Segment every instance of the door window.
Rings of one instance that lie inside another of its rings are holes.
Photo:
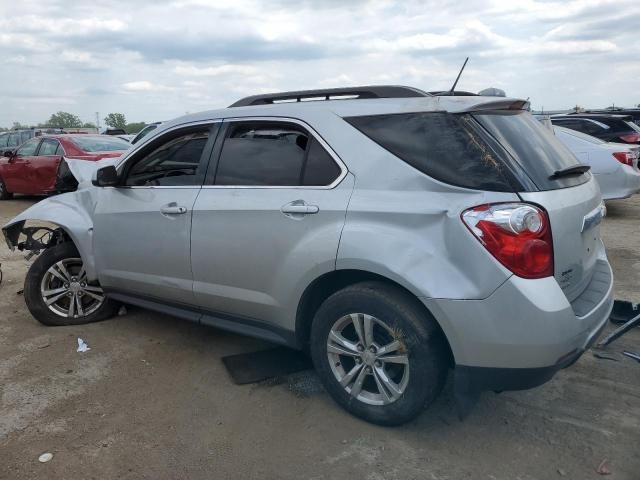
[[[40,139],[34,138],[29,140],[20,147],[16,152],[17,155],[22,156],[33,156],[37,149],[38,144],[40,141]]]
[[[240,186],[328,186],[337,179],[341,172],[340,168],[328,153],[315,138],[298,125],[281,122],[238,122],[230,125],[221,153],[215,180],[215,185]]]
[[[42,143],[38,152],[38,156],[51,156],[55,155],[58,148],[59,142],[55,140],[49,139],[43,139]]]
[[[124,182],[125,186],[182,186],[201,185],[204,178],[204,170],[201,158],[206,144],[210,136],[209,127],[204,130],[187,133],[178,136],[172,135],[170,139],[164,141],[149,152],[141,157],[129,168]]]

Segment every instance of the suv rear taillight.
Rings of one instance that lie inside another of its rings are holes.
[[[624,142],[631,143],[635,143],[640,142],[640,134],[634,133],[630,134],[622,135],[620,137]]]
[[[624,165],[633,166],[633,159],[634,157],[631,152],[626,151],[624,152],[615,152],[611,154],[615,157],[616,161],[617,160]]]
[[[547,213],[539,207],[523,203],[502,203],[481,205],[464,211],[461,215],[462,220],[472,233],[493,256],[512,272],[521,277],[531,279],[553,276],[553,247],[550,224]]]

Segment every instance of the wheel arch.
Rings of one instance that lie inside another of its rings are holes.
[[[353,269],[345,269],[343,270],[333,270],[322,275],[309,284],[303,293],[298,304],[296,315],[295,331],[297,347],[305,351],[308,350],[312,322],[315,313],[323,302],[332,294],[351,285],[367,281],[375,281],[396,287],[415,299],[422,309],[434,318],[448,349],[450,364],[453,365],[453,356],[451,346],[447,337],[437,319],[417,296],[407,288],[399,283],[382,275],[368,271]]]
[[[14,218],[2,228],[5,240],[11,250],[15,250],[19,244],[18,240],[27,222],[52,224],[61,229],[76,247],[84,263],[89,279],[93,281],[97,278],[93,253],[93,223],[87,212],[83,210],[77,202],[70,202],[70,198],[61,198],[72,194],[68,194],[43,200],[29,208]]]

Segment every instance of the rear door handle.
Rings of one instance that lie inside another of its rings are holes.
[[[281,207],[281,212],[287,215],[302,215],[315,214],[319,212],[319,207],[315,205],[310,205],[301,200],[296,200]]]
[[[182,206],[173,205],[169,205],[161,208],[161,213],[167,215],[175,215],[184,214],[187,212],[187,208]]]

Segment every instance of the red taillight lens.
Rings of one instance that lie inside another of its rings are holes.
[[[619,137],[625,142],[630,143],[635,143],[640,142],[640,134],[626,134],[628,135],[623,135]]]
[[[633,166],[633,155],[629,152],[614,152],[612,155],[621,163],[629,166]]]
[[[464,211],[461,216],[465,224],[474,235],[496,259],[515,274],[521,277],[530,279],[547,277],[553,275],[553,247],[550,224],[546,212],[540,208],[529,204],[519,203],[509,203],[507,204],[495,204],[478,206]]]

